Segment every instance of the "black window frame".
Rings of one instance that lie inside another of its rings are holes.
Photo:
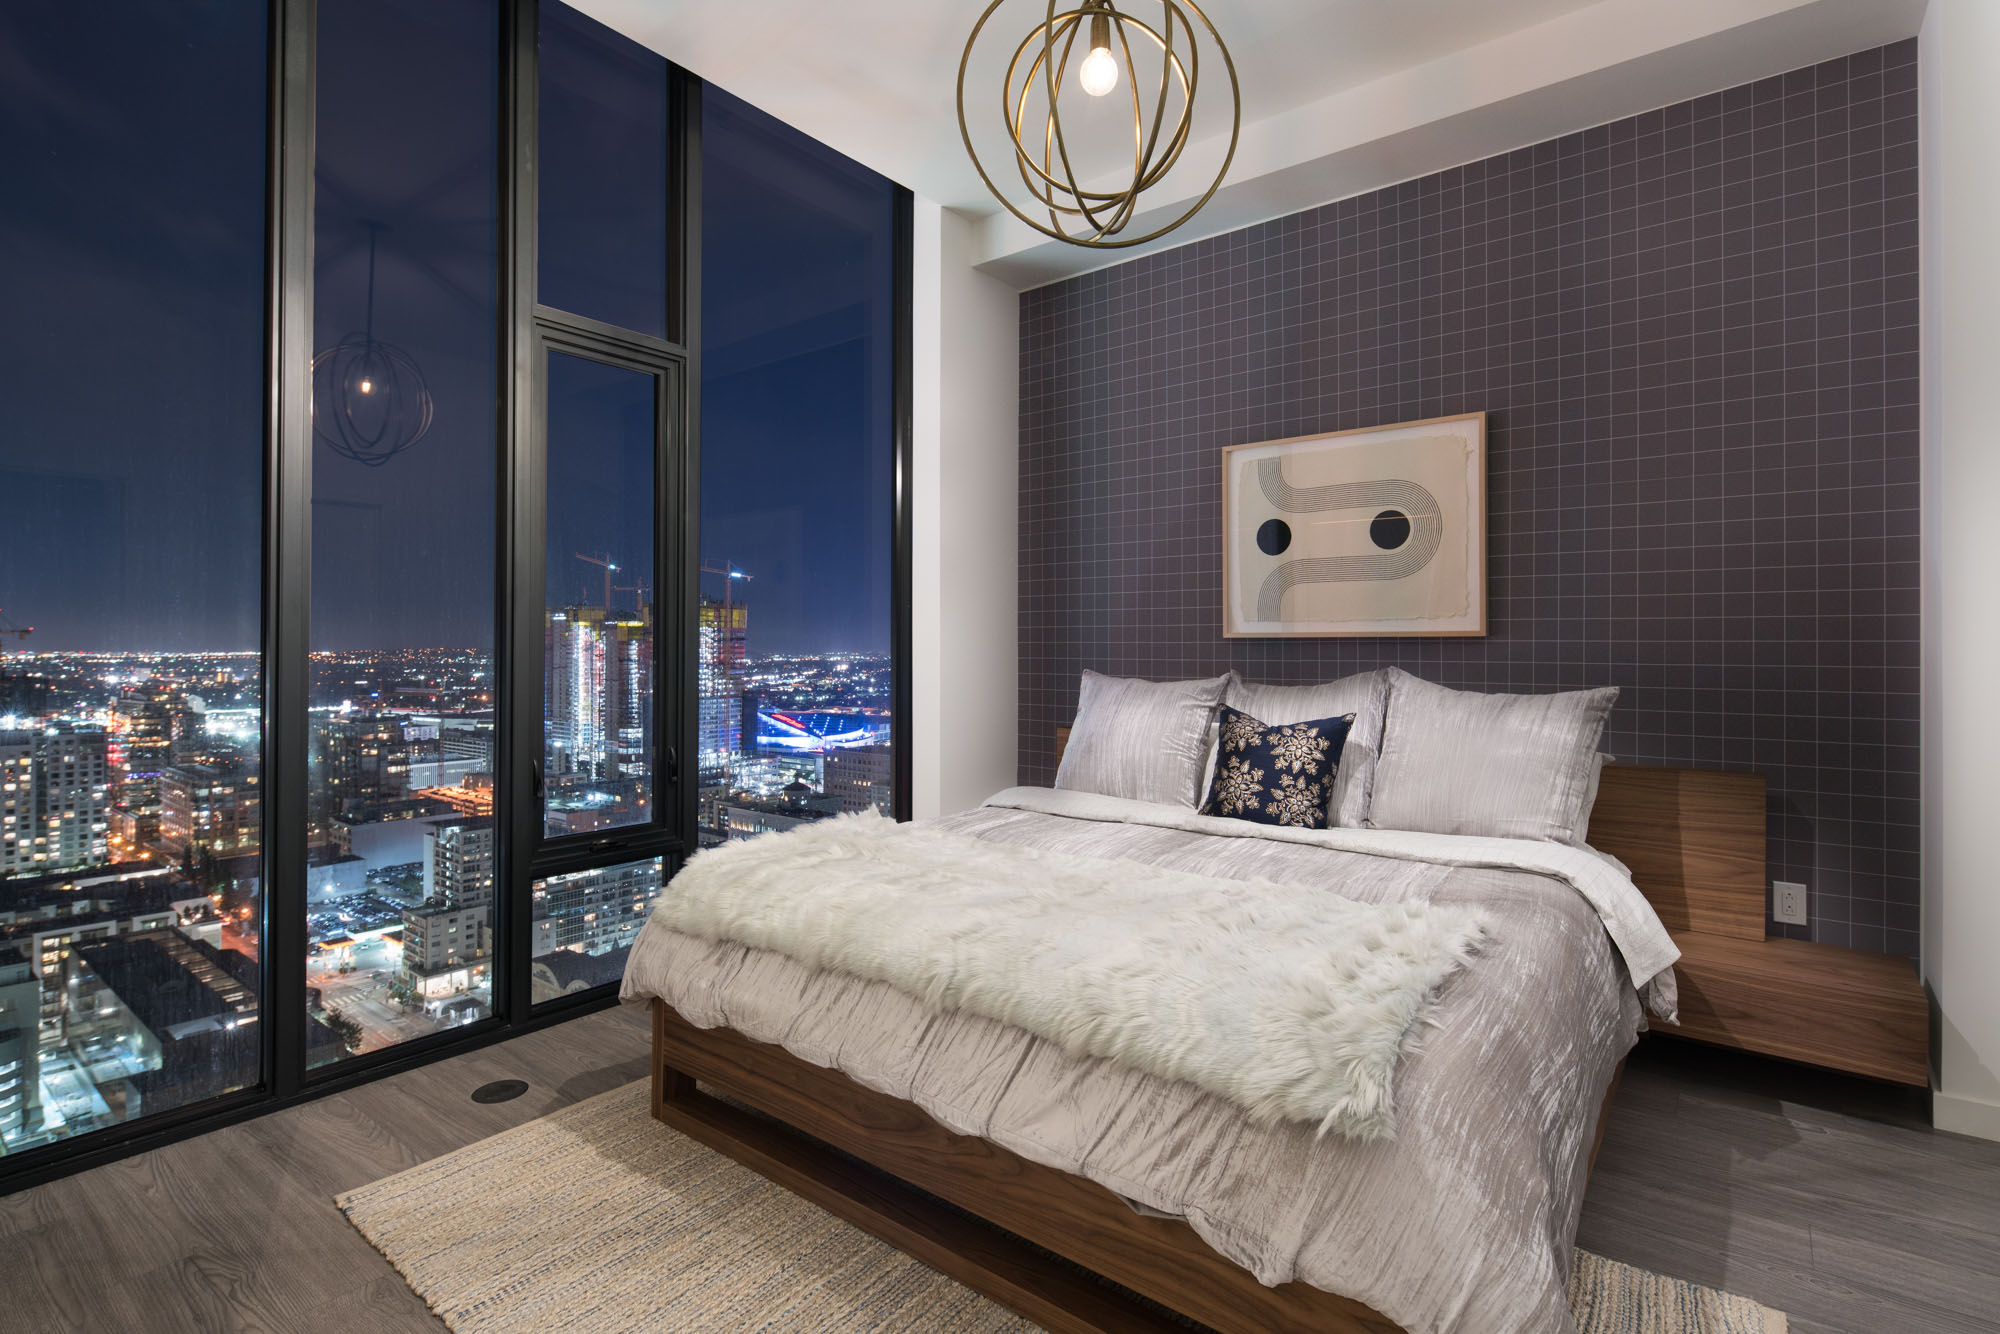
[[[501,0],[499,127],[501,203],[496,510],[497,904],[493,1014],[473,1024],[307,1069],[306,891],[310,662],[315,55],[318,0],[268,0],[263,664],[261,1080],[248,1088],[0,1158],[1,1196],[616,1004],[615,985],[532,1003],[532,883],[545,877],[659,856],[669,877],[692,847],[697,825],[698,679],[702,81],[670,61],[668,338],[655,338],[535,304],[539,0]],[[538,480],[546,446],[538,401],[542,359],[553,349],[661,376],[655,457],[660,520],[655,524],[655,815],[648,824],[545,840],[535,777],[542,759],[545,531]],[[894,221],[892,591],[894,814],[911,818],[911,467],[913,195],[898,186]]]
[[[681,759],[695,754],[697,693],[695,607],[699,591],[699,367],[701,80],[669,61],[666,338],[624,328],[537,302],[540,129],[539,68],[540,0],[505,0],[513,9],[512,130],[516,173],[509,186],[512,323],[516,346],[504,387],[516,406],[510,415],[512,522],[508,601],[510,660],[500,678],[510,724],[502,799],[511,818],[501,873],[507,948],[501,954],[508,1015],[551,1017],[601,1006],[616,988],[604,987],[533,1004],[531,969],[534,882],[659,856],[663,880],[674,875],[692,846],[698,791],[683,777]],[[546,837],[543,806],[546,526],[546,366],[551,350],[656,376],[653,696],[655,707],[652,819],[642,824],[553,838]]]
[[[688,443],[686,359],[682,349],[540,306],[534,322],[533,360],[535,372],[525,475],[533,492],[545,495],[548,460],[546,396],[548,358],[561,354],[649,376],[655,384],[654,453],[655,509],[652,579],[668,596],[655,598],[652,698],[678,706],[683,696],[684,659],[694,651],[683,624],[686,616],[677,576],[687,523]],[[681,738],[676,728],[656,727],[652,759],[653,814],[644,822],[555,837],[547,835],[541,805],[543,752],[538,744],[528,783],[535,801],[528,858],[531,880],[656,856],[676,859],[685,848],[679,801]],[[532,602],[545,609],[546,510],[538,506],[538,519],[528,534],[527,563],[535,567]],[[542,736],[544,642],[536,624],[533,679],[538,741]],[[517,676],[528,674],[524,638],[515,645]],[[658,709],[655,716],[679,719],[679,707],[671,714]]]

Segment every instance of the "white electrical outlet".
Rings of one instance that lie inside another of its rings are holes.
[[[1807,886],[1799,883],[1773,881],[1772,886],[1773,917],[1777,922],[1804,926],[1809,924]]]

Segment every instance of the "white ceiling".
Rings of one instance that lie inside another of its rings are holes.
[[[966,158],[956,122],[955,95],[960,55],[984,0],[759,0],[755,3],[687,3],[683,0],[570,0],[579,9],[947,207],[984,215],[995,207]],[[1249,123],[1588,5],[1595,0],[1208,0],[1204,11],[1230,46],[1242,81],[1244,119]],[[1044,0],[1007,0],[988,27],[1010,49],[1045,14]],[[1144,17],[1153,0],[1126,5]],[[1002,68],[996,54],[988,75],[996,80]]]
[[[1243,83],[1245,120],[1256,121],[1514,31],[1590,6],[1596,0],[1211,0],[1205,11],[1232,49]],[[1133,6],[1143,16],[1146,6]]]
[[[1915,33],[1926,0],[1207,0],[1204,9],[1230,47],[1242,85],[1244,135],[1226,190],[1169,245],[1744,81]],[[1047,243],[998,210],[966,158],[954,110],[960,54],[984,0],[706,0],[569,0],[578,8],[924,196],[984,219],[981,267],[1026,286],[1127,256]],[[1046,11],[1045,0],[1005,0],[986,38],[968,80],[981,98],[996,99],[1006,54]],[[1159,193],[1199,194],[1220,158],[1220,143],[1190,153]],[[1143,15],[1152,3],[1124,5]]]

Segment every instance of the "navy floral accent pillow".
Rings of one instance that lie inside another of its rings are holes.
[[[1200,813],[1274,825],[1321,829],[1329,827],[1328,808],[1339,758],[1355,714],[1273,726],[1226,705],[1220,707],[1218,752],[1214,776]]]

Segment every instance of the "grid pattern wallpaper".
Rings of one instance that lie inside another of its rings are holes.
[[[1053,778],[1053,728],[1072,720],[1082,668],[1168,680],[1236,670],[1252,680],[1307,683],[1391,663],[1450,687],[1523,692],[1622,686],[1604,747],[1622,760],[1762,771],[1769,785],[1770,876],[1809,884],[1812,926],[1773,931],[1914,956],[1919,932],[1919,599],[1917,95],[1914,40],[1789,73],[1032,291],[1021,302],[1020,781]],[[1220,447],[1478,410],[1489,413],[1489,628],[1486,639],[1233,640],[1220,637]]]

